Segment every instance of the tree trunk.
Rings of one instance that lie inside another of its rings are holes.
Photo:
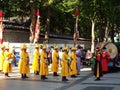
[[[110,33],[109,27],[109,23],[108,21],[105,29],[105,36],[106,40],[108,37],[109,31]]]
[[[34,40],[35,27],[36,21],[36,7],[35,9],[34,4],[32,4],[31,7],[31,18],[30,31],[30,35],[29,39],[32,44]]]
[[[91,34],[92,39],[91,46],[91,52],[94,53],[94,49],[95,45],[94,43],[95,39],[94,28],[95,30],[95,22],[96,21],[92,20],[92,26],[91,31],[92,29]]]
[[[46,39],[45,43],[48,43],[49,39],[50,26],[50,6],[48,4],[47,8],[46,12],[47,10],[47,14],[46,25],[46,34],[45,39]]]

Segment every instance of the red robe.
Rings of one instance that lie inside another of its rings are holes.
[[[108,65],[109,61],[107,60],[111,57],[110,56],[106,51],[104,51],[101,53],[102,57],[102,70],[103,72],[107,72],[108,70]]]

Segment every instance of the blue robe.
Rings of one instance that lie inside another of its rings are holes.
[[[80,72],[81,62],[81,50],[79,48],[76,52],[77,58],[77,66],[78,74]]]

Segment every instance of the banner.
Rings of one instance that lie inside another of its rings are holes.
[[[0,44],[4,43],[3,42],[3,30],[4,32],[3,23],[3,14],[1,10],[0,13]]]

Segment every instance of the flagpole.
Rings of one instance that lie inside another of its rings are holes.
[[[76,20],[74,33],[73,40],[74,38],[74,46],[76,46],[77,42],[77,40],[79,37],[78,24],[78,16],[79,12],[77,8],[75,11]]]
[[[36,14],[37,18],[35,30],[34,39],[34,43],[37,43],[39,39],[40,27],[40,13],[38,9]]]

